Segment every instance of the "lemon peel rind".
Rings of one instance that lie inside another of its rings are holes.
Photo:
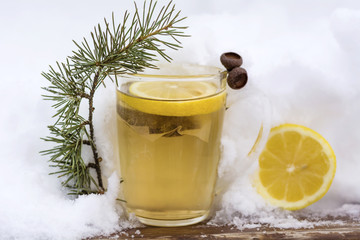
[[[272,205],[288,210],[299,210],[304,208],[314,203],[322,198],[328,191],[331,185],[335,175],[336,169],[336,157],[334,152],[330,145],[325,138],[318,133],[311,129],[304,126],[293,124],[282,124],[272,129],[269,135],[269,139],[273,136],[282,132],[292,129],[297,129],[303,136],[307,136],[312,138],[320,143],[323,148],[324,153],[327,155],[330,162],[330,166],[327,173],[323,177],[323,182],[321,186],[314,195],[306,196],[302,199],[298,201],[292,202],[281,200],[276,199],[270,195],[265,187],[261,183],[259,173],[261,171],[257,171],[255,177],[255,186],[258,193]]]

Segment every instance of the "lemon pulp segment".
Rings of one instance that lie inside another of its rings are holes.
[[[259,169],[257,177],[256,186],[259,193],[272,204],[290,210],[297,210],[308,206],[323,197],[329,189],[335,174],[336,166],[336,158],[334,152],[328,142],[318,133],[304,126],[292,124],[283,124],[272,129],[265,147],[259,158]]]

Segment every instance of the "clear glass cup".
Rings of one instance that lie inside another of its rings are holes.
[[[215,186],[217,178],[217,170],[221,153],[220,144],[224,115],[226,107],[226,81],[227,73],[221,69],[209,66],[168,64],[163,66],[159,66],[160,70],[152,70],[139,74],[126,74],[118,77],[119,83],[117,90],[117,124],[120,167],[120,174],[123,181],[122,186],[122,196],[126,202],[128,212],[134,213],[142,223],[155,226],[183,226],[197,223],[204,220],[208,217],[215,193]],[[171,84],[170,88],[178,88],[179,81],[191,88],[191,96],[177,96],[173,99],[174,93],[167,97],[154,97],[143,95],[141,91],[149,92],[147,88],[156,90],[156,86],[163,84]],[[208,88],[209,90],[197,97],[198,88]],[[142,82],[153,82],[148,85]]]

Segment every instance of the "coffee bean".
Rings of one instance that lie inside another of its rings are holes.
[[[228,71],[230,71],[236,67],[240,67],[241,66],[243,62],[242,58],[239,54],[232,52],[226,52],[221,55],[220,60],[223,65],[227,70]]]
[[[239,89],[245,86],[247,82],[248,78],[247,71],[243,68],[239,67],[235,67],[228,73],[227,82],[230,88],[231,87],[233,89]]]

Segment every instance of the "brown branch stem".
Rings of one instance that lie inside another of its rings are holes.
[[[96,164],[94,163],[88,163],[87,167],[89,168],[93,168],[96,169]]]
[[[94,129],[93,122],[93,113],[95,108],[93,106],[93,102],[94,94],[99,82],[99,77],[101,70],[101,68],[99,68],[94,77],[93,83],[89,94],[89,118],[88,118],[90,133],[90,145],[93,153],[94,161],[95,163],[91,164],[91,163],[87,166],[94,168],[96,172],[97,176],[98,184],[100,193],[104,193],[104,188],[101,173],[100,163],[99,159],[99,155],[97,149],[95,145]]]
[[[89,99],[90,97],[91,96],[87,94],[82,92],[78,92],[80,93],[77,93],[77,95],[83,98]]]

